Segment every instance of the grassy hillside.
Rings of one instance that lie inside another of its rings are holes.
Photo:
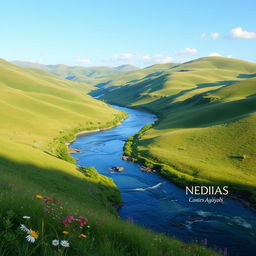
[[[119,113],[106,105],[91,98],[85,95],[86,91],[83,84],[71,82],[51,75],[43,71],[24,69],[15,66],[4,61],[0,61],[0,67],[1,107],[1,131],[2,137],[17,142],[32,145],[41,149],[46,149],[47,144],[62,131],[78,127],[100,126],[113,120]]]
[[[81,84],[65,80],[51,75],[43,71],[20,68],[0,59],[0,87],[1,91],[0,108],[0,173],[1,177],[0,186],[0,215],[1,219],[0,228],[0,256],[41,255],[70,255],[74,256],[87,255],[109,255],[114,256],[135,255],[175,255],[179,256],[193,255],[196,248],[196,256],[206,255],[210,252],[206,248],[195,245],[184,245],[180,242],[162,235],[158,235],[129,223],[119,220],[113,206],[120,205],[120,194],[112,180],[99,174],[92,168],[80,168],[62,159],[68,155],[62,153],[64,143],[73,137],[75,132],[85,129],[92,129],[114,125],[123,118],[124,114],[86,95],[86,90]],[[66,248],[61,246],[55,247],[51,244],[54,239],[61,240],[68,240],[71,248]],[[28,234],[36,239],[35,243],[28,243],[25,238]],[[23,231],[18,227],[23,224],[28,228],[33,230]]]
[[[256,180],[256,141],[255,137],[256,127],[256,64],[234,59],[218,57],[207,57],[181,64],[175,65],[155,76],[147,76],[135,82],[130,82],[129,85],[102,87],[100,94],[104,90],[104,100],[114,103],[134,107],[143,107],[159,115],[160,122],[150,129],[139,136],[139,140],[134,145],[133,150],[139,158],[147,164],[161,169],[162,174],[181,184],[195,183],[218,184],[228,184],[236,195],[241,195],[252,202],[256,202],[255,184]],[[162,163],[161,167],[155,163]]]

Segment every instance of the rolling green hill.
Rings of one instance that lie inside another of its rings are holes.
[[[0,107],[0,177],[0,215],[1,219],[0,228],[0,256],[33,255],[70,255],[74,256],[87,255],[104,255],[108,256],[138,255],[153,256],[158,255],[159,251],[166,255],[175,255],[179,256],[192,255],[192,251],[185,251],[181,247],[182,243],[174,239],[162,235],[158,235],[132,224],[120,220],[113,208],[120,205],[120,194],[112,180],[99,174],[92,168],[79,168],[75,165],[62,159],[72,160],[67,153],[65,142],[73,139],[76,132],[87,129],[94,129],[100,127],[109,127],[118,123],[125,115],[102,102],[94,99],[86,95],[87,89],[82,84],[62,79],[40,70],[22,68],[9,63],[0,59],[0,88],[1,92]],[[88,237],[79,235],[83,231],[79,229],[64,227],[59,218],[63,221],[64,216],[86,216],[89,220],[86,233]],[[39,233],[38,241],[35,245],[27,243],[23,232],[18,228],[21,223],[26,225]],[[51,245],[51,241],[56,238],[71,240],[71,247],[64,251]],[[210,253],[207,249],[196,245],[198,256],[202,256]],[[21,216],[30,216],[31,220],[25,219]],[[210,255],[218,255],[212,251]],[[66,235],[63,231],[71,233]],[[63,202],[60,207],[59,201]]]
[[[135,83],[146,81],[153,78],[160,76],[162,74],[167,71],[167,73],[171,67],[178,65],[175,63],[171,63],[167,64],[158,64],[147,67],[143,69],[139,69],[124,73],[125,74],[118,74],[111,77],[107,79],[102,79],[100,83],[94,83],[95,86],[99,88],[97,91],[91,91],[90,94],[94,96],[96,96],[105,93],[106,89],[108,91],[114,89],[115,89],[119,86],[130,85],[137,84]]]
[[[256,177],[256,137],[256,64],[234,59],[218,57],[206,57],[185,63],[173,65],[166,69],[165,64],[162,72],[149,74],[134,81],[127,81],[122,85],[107,84],[93,94],[104,94],[103,99],[112,103],[133,107],[142,107],[156,113],[161,121],[145,132],[137,136],[138,141],[134,141],[133,150],[135,156],[145,163],[161,170],[162,174],[183,185],[190,183],[221,184],[228,184],[235,195],[239,194],[255,203],[256,199],[255,185]],[[146,72],[145,70],[134,71],[134,78],[137,72]]]
[[[97,101],[90,97],[85,96],[86,90],[83,84],[69,81],[53,76],[43,71],[26,69],[17,67],[2,60],[0,63],[1,112],[1,133],[5,139],[10,139],[16,142],[27,144],[33,144],[42,149],[46,147],[46,144],[56,136],[57,136],[60,130],[67,130],[76,127],[88,127],[90,122],[92,126],[97,126],[112,121],[115,116],[118,112]]]

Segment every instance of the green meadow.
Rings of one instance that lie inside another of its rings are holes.
[[[159,120],[152,128],[139,133],[127,143],[125,150],[136,159],[149,166],[157,169],[166,177],[183,186],[190,184],[209,184],[228,185],[233,196],[244,198],[255,205],[256,201],[256,174],[255,170],[256,164],[256,64],[235,59],[219,57],[205,57],[181,64],[170,64],[156,65],[140,70],[131,71],[122,77],[116,76],[106,85],[90,94],[105,94],[101,98],[108,102],[138,108],[143,108],[158,114]]]
[[[0,228],[0,256],[43,255],[100,255],[122,256],[129,255],[147,255],[151,256],[164,255],[184,256],[189,255],[218,255],[204,247],[194,244],[185,244],[173,238],[152,232],[125,221],[120,220],[115,210],[121,203],[120,192],[111,179],[101,175],[93,168],[80,168],[73,164],[74,160],[68,155],[66,143],[75,138],[75,133],[84,130],[89,130],[113,126],[125,118],[125,114],[112,108],[103,102],[94,99],[86,94],[90,89],[86,84],[65,80],[41,70],[24,68],[16,66],[0,59],[0,88],[1,92],[0,107],[0,176],[0,215],[1,219]],[[166,128],[160,126],[159,130],[155,127],[147,133],[141,142],[140,151],[148,151],[149,140],[154,140],[157,133],[161,134]],[[35,243],[26,242],[26,235],[19,227],[21,223],[30,229],[29,233],[37,239]],[[56,247],[51,244],[54,239],[70,241],[70,248]],[[65,225],[59,220],[72,216],[77,219],[70,225]],[[86,226],[74,226],[82,216],[88,218]],[[224,92],[218,97],[224,97],[232,92]],[[161,146],[159,141],[152,149]],[[249,161],[251,156],[247,153]]]

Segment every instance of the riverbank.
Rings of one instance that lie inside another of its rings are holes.
[[[245,189],[239,188],[237,184],[217,182],[204,179],[199,177],[195,177],[191,176],[186,173],[184,173],[180,170],[175,169],[175,167],[159,162],[144,156],[138,152],[138,147],[139,141],[141,137],[145,134],[145,132],[152,128],[152,125],[146,125],[137,133],[133,136],[129,137],[125,143],[123,148],[124,154],[124,160],[141,163],[142,167],[142,172],[144,168],[148,172],[156,172],[168,180],[183,188],[186,186],[197,185],[214,186],[227,186],[231,187],[230,193],[228,195],[229,197],[239,201],[245,206],[251,208],[255,210],[256,208],[256,204],[255,200],[250,200],[250,197]]]
[[[82,136],[87,134],[99,132],[111,129],[115,127],[115,126],[114,126],[110,127],[104,128],[100,128],[91,130],[86,130],[79,132],[75,134],[75,138],[74,139],[70,141],[65,143],[67,147],[68,152],[70,155],[76,153],[80,153],[80,150],[79,149],[70,147],[70,144],[76,140],[79,136]],[[118,126],[122,122],[119,122],[116,126]]]
[[[75,134],[75,138],[72,140],[66,143],[67,146],[69,147],[71,143],[75,141],[77,138],[77,137],[92,133],[100,132],[102,131],[109,130],[121,124],[121,122],[125,120],[127,117],[126,115],[122,120],[117,123],[116,125],[104,128],[91,129],[89,130],[87,129],[82,131]]]
[[[75,129],[74,131],[70,131],[71,133],[68,137],[64,136],[62,136],[59,140],[59,142],[63,142],[63,139],[69,140],[67,139],[72,138],[70,141],[66,142],[65,143],[67,151],[66,151],[69,156],[70,157],[66,159],[71,159],[72,163],[73,163],[77,160],[70,155],[76,153],[80,153],[80,149],[70,147],[71,144],[75,141],[76,141],[78,137],[88,134],[93,133],[109,130],[121,124],[127,117],[127,113],[122,111],[122,113],[117,117],[113,121],[113,125],[111,126],[93,129],[93,128],[80,131],[76,133],[75,134]],[[117,215],[117,210],[121,207],[122,203],[121,195],[120,191],[113,181],[112,179],[106,177],[106,180],[109,180],[110,185],[113,189],[113,190],[109,196],[104,195],[111,204]],[[79,166],[79,171],[83,173],[85,175],[92,178],[97,179],[100,174],[94,168],[80,167]],[[109,191],[104,191],[107,192]]]
[[[70,154],[68,148],[71,143],[76,140],[77,137],[90,133],[97,132],[110,129],[116,126],[122,122],[126,117],[127,119],[127,115],[125,112],[121,112],[119,115],[115,115],[115,116],[114,120],[97,127],[93,126],[83,127],[79,127],[69,130],[61,131],[59,136],[55,137],[48,145],[48,149],[47,151],[51,154],[63,160],[67,161],[71,163],[75,163],[76,159],[70,156]]]

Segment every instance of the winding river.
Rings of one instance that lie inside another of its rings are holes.
[[[102,174],[112,178],[121,191],[123,204],[119,211],[120,217],[155,231],[168,234],[184,241],[198,240],[200,244],[202,240],[215,249],[228,250],[228,255],[237,256],[252,256],[256,255],[256,211],[245,207],[237,201],[225,198],[225,204],[190,203],[184,190],[180,188],[156,174],[141,172],[138,164],[121,160],[123,146],[127,138],[133,135],[141,129],[144,125],[153,123],[156,119],[154,115],[149,113],[117,106],[112,106],[118,109],[128,112],[128,118],[118,126],[109,130],[88,134],[78,137],[76,141],[71,144],[71,147],[79,148],[81,152],[72,155],[78,159],[77,164],[81,166],[93,166]],[[121,166],[125,168],[124,172],[120,173],[108,170],[113,166]]]

